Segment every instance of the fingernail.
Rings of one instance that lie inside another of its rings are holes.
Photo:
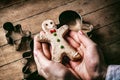
[[[79,34],[81,35],[85,34],[81,31],[79,31]]]

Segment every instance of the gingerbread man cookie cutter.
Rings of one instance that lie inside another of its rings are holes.
[[[61,26],[58,30],[57,27],[53,20],[45,20],[44,22],[43,20],[42,27],[42,28],[45,33],[46,34],[40,34],[38,35],[40,42],[46,42],[50,43],[52,47],[52,51],[51,56],[52,54],[52,60],[56,62],[61,62],[62,61],[62,57],[65,55],[66,55],[72,60],[76,60],[81,59],[81,55],[77,52],[65,41],[63,37],[68,31],[69,30],[67,25],[65,25]]]
[[[83,21],[82,16],[78,13],[72,10],[65,10],[67,11],[63,11],[59,16],[59,23],[60,23],[58,27],[64,25],[68,25],[70,30],[77,31],[82,30],[86,35],[93,30],[93,25],[88,23],[88,22]]]

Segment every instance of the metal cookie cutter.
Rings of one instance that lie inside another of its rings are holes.
[[[31,65],[31,63],[32,65],[34,61],[33,52],[33,40],[31,40],[29,45],[31,50],[26,52],[24,52],[22,56],[23,56],[23,58],[27,59],[27,63],[25,65],[22,69],[22,71],[24,75],[24,79],[22,80],[34,80],[32,79],[37,80],[46,80],[41,76],[39,75],[37,69],[35,70],[36,69],[32,70]]]
[[[27,59],[29,61],[34,60],[33,57],[33,40],[31,40],[29,45],[30,47],[30,51],[24,52],[22,56],[23,56],[23,58]]]
[[[39,75],[38,72],[39,71],[36,71],[30,74],[26,76],[28,77],[23,77],[25,78],[21,80],[46,80],[46,79]]]
[[[16,46],[16,50],[18,51],[30,49],[29,43],[30,45],[30,40],[32,40],[31,33],[31,32],[27,30],[28,31],[22,31],[22,35],[21,33],[22,37],[19,44]]]
[[[17,33],[18,33],[22,34],[23,32],[22,28],[20,24],[17,24],[15,27],[14,31]]]
[[[83,20],[81,15],[76,12],[72,10],[65,10],[67,11],[63,11],[59,16],[59,21],[60,25],[59,23],[58,28],[61,26],[66,24],[67,25],[68,25],[70,30],[77,31],[81,30],[85,33],[87,34],[88,33],[92,31],[93,27],[94,26],[84,21]]]
[[[20,33],[20,36],[23,32],[20,24],[15,25],[17,26],[12,26],[14,25],[10,22],[7,22],[3,24],[3,29],[5,30],[6,36],[5,34],[8,44],[12,44],[11,45],[15,44],[15,42],[12,36],[13,32]]]
[[[14,27],[12,23],[11,22],[7,22],[3,24],[3,29],[5,30],[6,36],[5,34],[8,44],[9,44],[13,45],[14,43],[14,41],[11,35],[12,35],[13,30],[14,32]]]

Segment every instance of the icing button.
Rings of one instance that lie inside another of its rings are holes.
[[[55,34],[54,32],[54,36],[57,36],[56,32]]]
[[[64,49],[64,46],[62,45],[59,47],[62,49]]]
[[[57,39],[57,42],[60,42],[60,39]]]

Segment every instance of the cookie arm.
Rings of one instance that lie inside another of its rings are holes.
[[[47,38],[46,34],[37,34],[38,38],[39,38],[40,42],[49,42],[48,38]]]
[[[59,34],[63,35],[66,34],[67,30],[68,32],[68,26],[66,25],[61,26],[58,30]]]

